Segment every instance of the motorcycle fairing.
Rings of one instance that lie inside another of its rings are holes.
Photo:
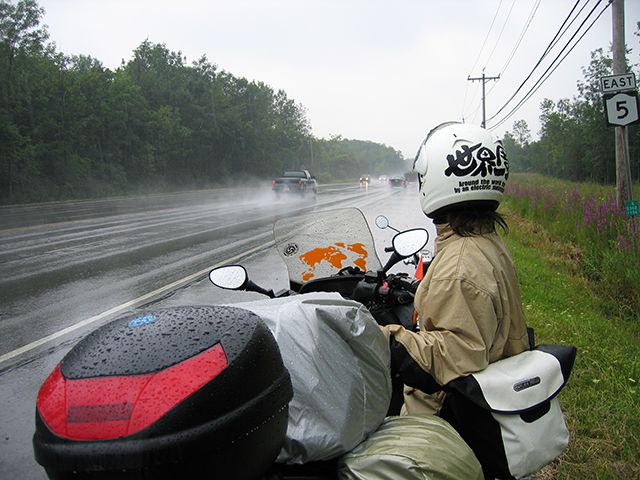
[[[379,270],[382,266],[377,256],[372,235],[363,213],[358,208],[346,208],[308,214],[292,218],[278,220],[274,226],[274,236],[276,247],[288,270],[290,281],[295,284],[302,284],[309,281],[334,275],[344,268],[356,266],[363,271]]]

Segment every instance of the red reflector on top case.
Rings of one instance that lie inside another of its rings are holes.
[[[75,440],[101,440],[112,439],[133,434],[151,425],[171,409],[216,377],[227,365],[227,359],[222,345],[218,344],[182,362],[155,373],[131,376],[102,377],[82,379],[67,379],[62,376],[59,365],[44,382],[38,395],[37,406],[42,419],[55,435]]]
[[[94,405],[86,405],[70,406],[67,410],[67,421],[70,423],[85,423],[124,420],[128,420],[131,416],[133,404],[126,402],[119,402],[121,403]]]

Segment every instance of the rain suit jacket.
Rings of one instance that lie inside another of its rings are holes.
[[[396,340],[402,344],[415,362],[432,376],[438,384],[444,385],[455,378],[482,370],[490,363],[522,352],[529,349],[528,335],[523,312],[518,281],[512,259],[501,237],[496,233],[462,237],[454,233],[449,225],[437,225],[438,235],[435,248],[436,256],[415,295],[415,307],[418,313],[420,331],[414,333],[396,324],[386,327]]]

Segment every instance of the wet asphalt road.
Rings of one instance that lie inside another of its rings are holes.
[[[0,478],[45,479],[46,475],[33,458],[31,439],[34,429],[35,401],[40,384],[78,339],[122,313],[152,303],[160,306],[220,303],[251,300],[258,294],[222,291],[209,284],[206,274],[213,265],[232,262],[245,265],[256,283],[276,290],[287,286],[287,271],[272,247],[272,225],[277,218],[314,210],[356,206],[364,212],[375,236],[381,260],[387,258],[382,248],[390,243],[393,231],[376,229],[373,222],[376,215],[385,213],[397,229],[427,226],[418,206],[415,184],[403,190],[376,185],[366,191],[349,185],[322,186],[317,198],[275,200],[269,190],[258,188],[233,188],[148,197],[0,208],[0,406]]]

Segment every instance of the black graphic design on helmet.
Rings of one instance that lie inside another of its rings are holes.
[[[424,213],[431,218],[435,218],[448,208],[462,206],[470,202],[496,209],[502,199],[509,171],[508,160],[501,141],[488,131],[478,126],[454,122],[446,122],[431,130],[417,152],[413,168],[419,177],[420,201]]]

